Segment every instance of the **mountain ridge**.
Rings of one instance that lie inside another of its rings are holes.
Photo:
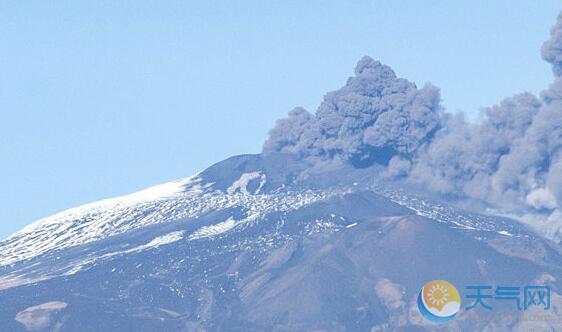
[[[378,166],[356,170],[343,163],[313,168],[289,155],[243,155],[227,159],[194,176],[178,182],[185,194],[179,194],[175,186],[159,186],[164,196],[142,194],[133,197],[149,197],[154,201],[133,200],[137,205],[120,204],[138,225],[129,225],[115,210],[114,200],[107,206],[116,220],[105,219],[108,225],[125,229],[75,244],[37,252],[0,266],[0,303],[12,303],[0,309],[0,319],[4,328],[11,330],[134,330],[230,331],[349,330],[436,330],[416,312],[415,296],[426,280],[444,278],[458,285],[485,280],[496,283],[528,283],[546,278],[553,291],[553,307],[562,308],[557,276],[562,275],[562,250],[559,245],[541,237],[524,225],[508,219],[470,212],[381,183],[371,181],[373,172],[383,170]],[[72,238],[72,227],[82,227],[82,218],[95,218],[90,210],[72,220],[58,219],[66,227],[64,232],[57,232],[61,225],[52,228],[67,241]],[[491,328],[483,322],[473,325],[472,312],[463,312],[459,319],[444,325],[443,329],[459,329],[477,326]],[[525,330],[530,324],[522,315],[499,327]],[[23,235],[21,249],[39,247],[26,245],[42,238],[30,228]],[[6,262],[6,251],[14,242],[1,242],[2,259]],[[503,308],[489,315],[490,319],[508,310]],[[169,206],[175,207],[167,213],[153,214]],[[46,244],[58,243],[46,235]],[[37,319],[45,323],[35,329]],[[76,239],[85,239],[79,232]]]

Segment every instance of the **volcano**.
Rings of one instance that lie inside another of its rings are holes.
[[[561,305],[562,250],[559,245],[536,234],[525,226],[510,219],[466,211],[391,183],[373,180],[372,174],[383,170],[381,165],[358,169],[346,164],[313,171],[308,163],[288,154],[234,156],[188,178],[153,187],[134,194],[81,206],[38,221],[2,242],[0,246],[0,324],[5,331],[146,331],[167,330],[190,331],[348,331],[427,330],[521,330],[559,327],[559,312]],[[498,303],[493,310],[461,310],[455,319],[440,326],[426,320],[418,312],[416,300],[422,285],[433,279],[445,279],[462,291],[465,285],[475,284],[506,285],[548,284],[552,289],[550,310],[513,311],[509,303]],[[546,320],[527,319],[536,312],[553,316]]]

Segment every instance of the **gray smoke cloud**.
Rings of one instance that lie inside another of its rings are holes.
[[[301,108],[297,108],[290,112],[288,117],[277,122],[264,145],[264,153],[273,152],[293,153],[305,157],[330,158],[340,158],[351,162],[357,166],[368,165],[375,160],[385,164],[393,154],[402,154],[410,157],[422,146],[428,142],[431,136],[440,127],[439,104],[439,90],[428,84],[419,90],[413,83],[396,76],[391,68],[365,56],[357,64],[354,77],[349,78],[346,85],[339,90],[328,93],[314,115]]]
[[[542,57],[552,65],[555,80],[538,98],[528,93],[520,94],[504,100],[500,104],[485,110],[483,120],[475,125],[462,120],[462,116],[450,117],[443,126],[446,130],[440,131],[425,150],[417,155],[413,161],[413,165],[406,176],[411,180],[421,183],[435,191],[484,201],[507,213],[519,213],[519,218],[537,228],[540,232],[558,241],[562,240],[562,54],[562,12],[555,25],[551,30],[550,39],[544,43],[541,52]]]
[[[542,58],[548,62],[552,63],[552,68],[555,76],[562,76],[562,11],[558,17],[557,22],[552,28],[550,33],[551,35],[550,39],[543,44],[541,51]]]
[[[538,97],[526,92],[503,100],[497,105],[484,109],[480,120],[475,123],[466,120],[462,114],[448,114],[442,111],[438,89],[430,84],[418,89],[415,84],[396,76],[392,69],[368,57],[361,59],[356,66],[355,73],[341,89],[327,94],[314,115],[301,108],[293,109],[287,118],[278,121],[264,145],[264,153],[280,152],[297,154],[303,158],[326,160],[336,159],[351,163],[357,167],[365,167],[378,163],[386,166],[384,176],[406,180],[447,196],[483,201],[495,210],[513,214],[532,225],[550,238],[562,241],[562,12],[541,50],[542,57],[552,65],[555,81]]]
[[[416,181],[423,182],[435,191],[443,193],[452,193],[465,194],[475,197],[489,196],[492,188],[503,187],[501,191],[504,196],[510,189],[517,187],[521,181],[507,178],[511,175],[522,175],[523,170],[514,171],[508,169],[515,166],[525,170],[525,166],[518,161],[518,166],[504,159],[512,155],[513,146],[518,139],[524,135],[531,124],[541,105],[540,101],[530,94],[526,93],[503,100],[499,105],[484,110],[484,119],[479,125],[466,122],[462,114],[453,116],[446,120],[445,129],[438,134],[424,151],[417,156],[410,174]],[[492,175],[504,172],[507,173],[492,180]],[[487,201],[492,198],[486,197]]]

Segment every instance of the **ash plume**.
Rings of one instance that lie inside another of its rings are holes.
[[[541,49],[541,54],[543,59],[548,62],[552,64],[552,69],[555,76],[562,76],[562,11],[558,17],[556,24],[552,28],[550,33],[551,35],[549,40],[544,43]]]
[[[264,153],[274,152],[293,153],[303,157],[338,158],[348,161],[359,167],[366,165],[375,160],[385,164],[395,153],[412,157],[420,147],[427,143],[440,126],[439,111],[439,90],[433,86],[428,84],[419,90],[413,83],[401,78],[397,78],[393,70],[389,67],[368,57],[364,57],[357,64],[354,77],[349,78],[346,85],[339,90],[328,93],[314,115],[301,108],[293,109],[287,118],[279,120],[264,145]]]
[[[327,94],[316,112],[312,114],[301,108],[293,109],[287,118],[279,120],[264,145],[264,153],[278,152],[295,154],[312,160],[341,160],[357,167],[367,167],[376,163],[386,166],[386,171],[372,176],[388,176],[419,184],[446,197],[481,201],[500,213],[509,214],[528,223],[545,235],[558,241],[562,240],[562,12],[541,49],[542,58],[551,64],[555,79],[553,83],[537,97],[527,92],[514,95],[491,107],[484,109],[480,120],[474,123],[466,120],[463,114],[450,114],[442,111],[438,89],[429,83],[418,89],[415,84],[395,75],[391,68],[368,57],[361,59],[356,66],[355,73],[341,89]]]

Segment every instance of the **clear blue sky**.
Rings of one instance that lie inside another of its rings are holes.
[[[421,84],[428,80],[441,88],[445,106],[451,111],[463,110],[476,115],[480,107],[490,105],[511,94],[526,90],[538,92],[551,81],[550,67],[540,59],[539,49],[562,6],[559,1],[432,1],[287,1],[264,5],[263,1],[1,1],[0,6],[0,239],[37,219],[80,204],[130,192],[155,184],[189,175],[231,155],[257,152],[273,122],[297,105],[314,111],[325,92],[340,87],[352,72],[355,63],[362,55],[369,55],[393,67],[397,74]]]

